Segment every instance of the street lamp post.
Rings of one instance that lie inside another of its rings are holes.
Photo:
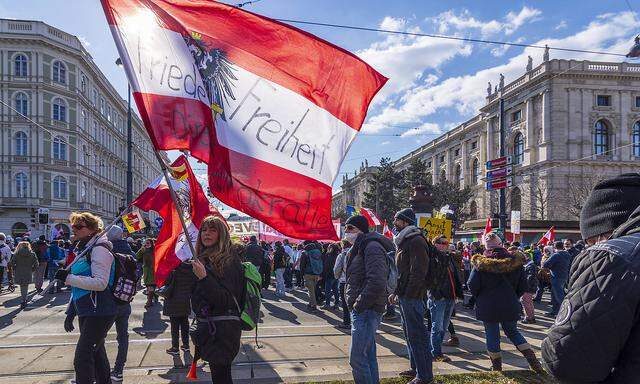
[[[132,163],[132,132],[131,97],[131,90],[130,83],[128,83],[127,94],[128,109],[127,116],[127,163],[126,186],[126,203],[128,207],[133,199],[132,182],[133,184]],[[115,63],[119,66],[122,66],[122,62],[120,58],[118,58]]]
[[[504,105],[504,99],[500,96],[499,103],[499,156],[501,157],[506,156],[505,145],[505,128]],[[499,189],[499,228],[504,235],[506,228],[506,188]]]

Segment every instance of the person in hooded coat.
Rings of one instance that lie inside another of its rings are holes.
[[[527,260],[519,253],[511,254],[503,247],[501,239],[496,233],[492,232],[484,237],[486,251],[481,255],[472,256],[473,269],[469,278],[468,285],[472,293],[476,298],[476,318],[483,322],[488,353],[492,364],[492,371],[502,371],[502,359],[500,345],[500,326],[509,339],[524,356],[533,370],[542,374],[544,371],[533,350],[524,337],[517,328],[517,322],[520,318],[521,312],[520,298],[527,288],[524,268],[523,267]]]

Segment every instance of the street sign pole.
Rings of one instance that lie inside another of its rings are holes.
[[[501,97],[499,100],[499,145],[500,157],[505,157],[505,132],[504,109],[504,99]],[[503,234],[507,226],[506,225],[506,188],[499,189],[499,228]]]

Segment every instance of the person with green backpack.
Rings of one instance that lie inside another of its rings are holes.
[[[239,351],[242,330],[256,330],[256,339],[260,307],[260,295],[261,277],[256,267],[249,262],[242,263],[240,256],[231,241],[228,227],[220,217],[209,216],[202,220],[196,244],[197,258],[191,261],[193,272],[197,279],[191,298],[191,304],[197,320],[191,325],[190,332],[191,339],[196,348],[192,371],[199,357],[209,363],[213,383],[220,384],[232,383],[231,365]]]

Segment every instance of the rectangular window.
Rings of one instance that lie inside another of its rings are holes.
[[[640,108],[640,96],[636,96],[635,99],[635,106],[636,108]]]
[[[445,157],[446,156],[442,155],[440,157],[440,161],[442,164],[445,160]]]
[[[104,98],[101,98],[100,101],[100,114],[104,116],[105,114],[105,102]]]
[[[521,110],[517,110],[511,114],[511,121],[514,122],[520,121],[522,116],[522,112]]]
[[[597,95],[597,106],[611,106],[611,96],[609,95]]]
[[[471,147],[472,151],[473,150],[477,149],[477,141],[473,141],[475,142],[472,142]]]
[[[93,89],[93,92],[92,105],[95,107],[97,104],[98,93],[96,89]]]
[[[460,155],[460,149],[455,149],[454,153],[456,157]]]

